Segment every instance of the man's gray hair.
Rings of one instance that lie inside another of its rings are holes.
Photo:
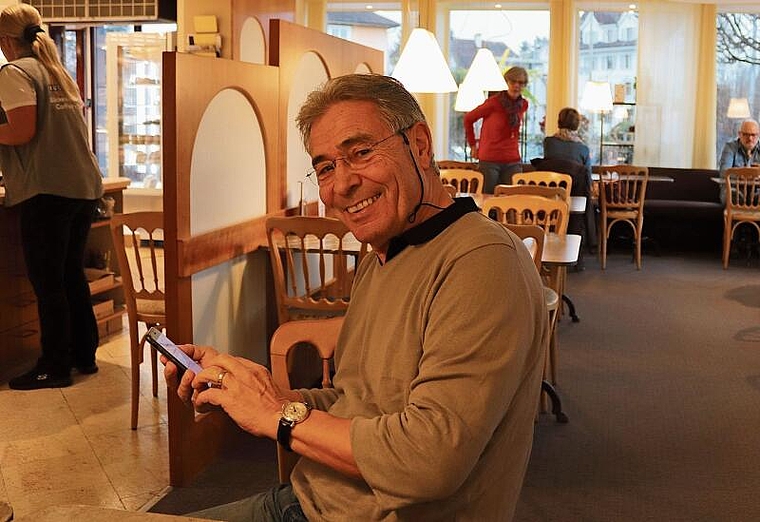
[[[397,132],[408,128],[418,122],[426,122],[425,116],[413,95],[407,91],[399,81],[391,77],[377,74],[350,74],[330,79],[318,89],[308,95],[297,116],[296,121],[304,146],[308,149],[312,127],[315,121],[325,114],[333,104],[345,101],[369,101],[377,106],[382,121],[386,123],[391,130]]]

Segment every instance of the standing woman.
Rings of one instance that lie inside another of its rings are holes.
[[[95,354],[99,339],[84,268],[84,257],[87,238],[98,200],[103,195],[102,178],[96,161],[89,147],[78,87],[61,64],[54,41],[41,29],[42,20],[38,11],[27,3],[7,7],[0,14],[0,49],[10,62],[0,67],[0,103],[4,112],[0,125],[0,164],[6,188],[5,206],[18,206],[22,243],[28,276],[36,295],[41,333],[41,355],[35,367],[26,373],[12,379],[9,384],[12,389],[26,390],[69,386],[72,382],[70,375],[73,366],[81,373],[96,373]]]
[[[522,96],[522,91],[528,82],[528,73],[523,67],[513,66],[503,75],[508,85],[508,90],[499,92],[491,96],[482,104],[465,115],[464,122],[466,138],[473,152],[473,157],[479,160],[479,170],[484,174],[484,192],[492,194],[495,186],[500,183],[511,184],[512,174],[521,171],[521,158],[519,150],[519,137],[521,125],[529,104]],[[474,123],[482,118],[482,123],[479,140],[475,140]]]

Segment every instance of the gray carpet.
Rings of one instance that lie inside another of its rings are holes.
[[[636,271],[628,253],[611,253],[607,270],[602,273],[594,256],[585,256],[585,271],[570,273],[566,290],[575,303],[581,322],[572,324],[566,316],[559,324],[559,386],[569,424],[556,424],[551,415],[542,415],[537,426],[533,451],[515,520],[519,522],[578,521],[760,521],[760,268],[757,261],[733,260],[729,271],[722,270],[719,253],[690,253],[686,255],[670,253],[659,257],[645,253],[642,272]],[[176,488],[150,510],[165,513],[183,513],[237,498],[276,483],[274,443],[249,438],[187,488]]]
[[[691,254],[687,255],[644,256],[642,272],[636,271],[628,256],[619,254],[609,258],[607,272],[599,271],[596,259],[587,259],[586,271],[569,274],[568,289],[582,321],[574,324],[565,318],[559,325],[560,353],[558,388],[570,423],[557,425],[550,416],[542,416],[536,431],[534,448],[515,520],[519,522],[548,521],[760,521],[760,280],[758,261],[733,260],[729,270],[723,271],[718,254]]]

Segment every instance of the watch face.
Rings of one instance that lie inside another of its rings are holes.
[[[289,402],[284,405],[282,410],[282,414],[285,419],[296,422],[300,422],[306,419],[309,413],[309,409],[305,403],[299,402]]]

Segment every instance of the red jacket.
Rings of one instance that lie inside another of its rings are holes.
[[[501,163],[515,163],[521,161],[519,150],[519,133],[521,124],[528,107],[528,101],[522,98],[516,127],[510,124],[507,112],[500,100],[501,93],[490,96],[483,104],[464,115],[464,123],[466,138],[473,151],[478,150],[478,160],[483,161]],[[480,132],[480,138],[476,148],[474,129],[474,123],[482,118],[483,121]]]

